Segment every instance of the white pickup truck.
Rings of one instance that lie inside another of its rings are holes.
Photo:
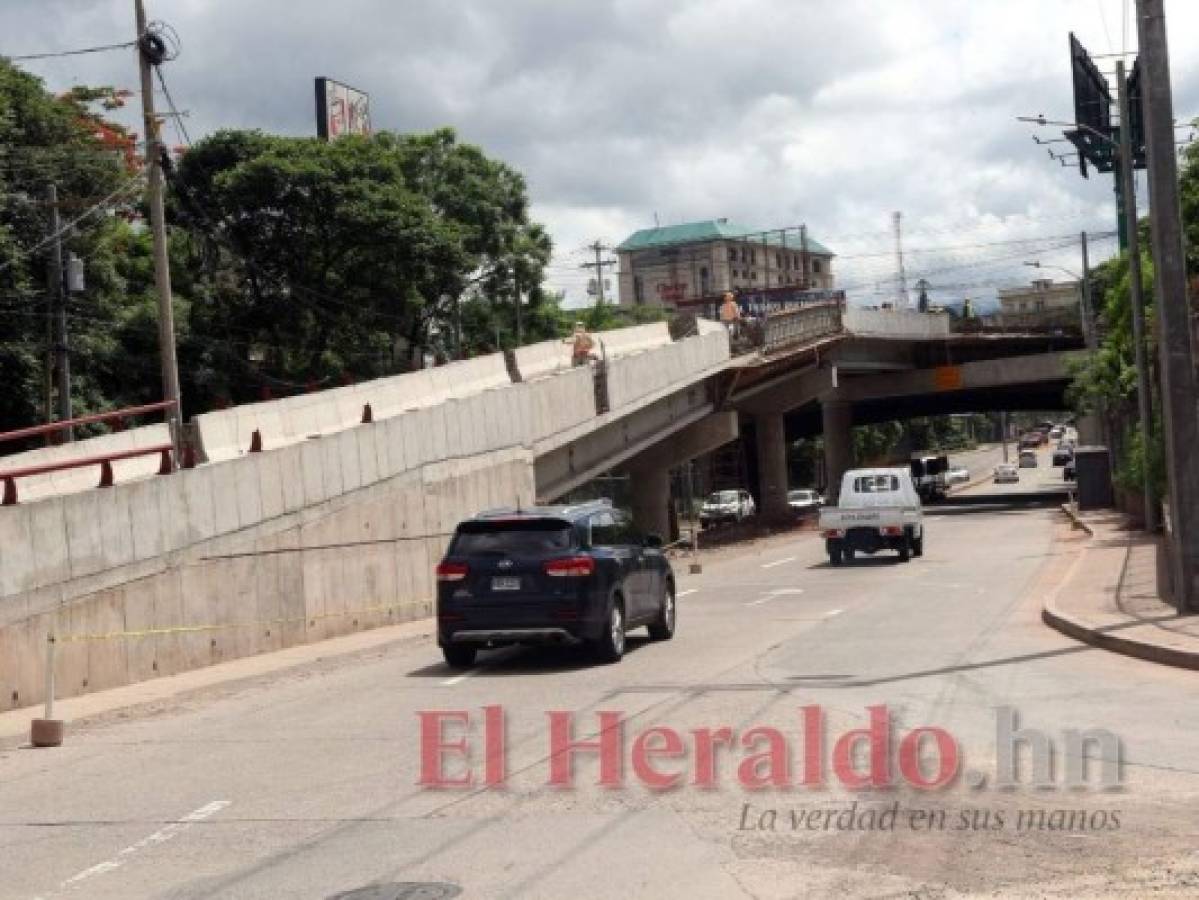
[[[866,468],[850,470],[844,474],[837,506],[821,508],[819,515],[819,526],[825,539],[830,562],[835,566],[852,559],[856,551],[872,554],[884,549],[898,551],[900,561],[906,562],[913,556],[923,556],[924,540],[921,503],[909,468]]]

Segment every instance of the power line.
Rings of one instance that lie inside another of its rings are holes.
[[[58,51],[48,51],[38,53],[4,57],[12,62],[37,60],[81,55],[130,48],[136,45],[137,41],[128,41],[121,43]]]
[[[4,271],[16,264],[19,259],[32,256],[72,230],[79,223],[99,210],[108,206],[118,197],[127,192],[134,183],[140,180],[141,176],[137,175],[127,181],[110,194],[93,205],[80,215],[28,250],[18,251],[16,258],[10,260],[0,266],[0,271]]]
[[[190,146],[192,142],[184,124],[182,115],[177,108],[167,87],[162,71],[161,66],[155,66],[154,70],[156,74],[174,121],[176,129],[186,145]]]

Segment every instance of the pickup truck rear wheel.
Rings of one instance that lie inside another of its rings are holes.
[[[913,555],[917,557],[923,557],[923,534],[918,538],[914,538],[912,542],[912,547]]]
[[[910,562],[912,548],[911,545],[911,539],[907,536],[905,536],[902,541],[899,548],[899,562]]]
[[[842,562],[842,550],[838,547],[830,547],[828,552],[831,565],[836,566],[840,566]]]

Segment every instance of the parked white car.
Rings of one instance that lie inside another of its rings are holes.
[[[993,483],[997,484],[1004,483],[1018,483],[1020,479],[1018,468],[1014,465],[1010,463],[1001,463],[995,467],[993,477]]]
[[[816,490],[800,489],[788,491],[788,503],[790,508],[797,513],[805,513],[817,510],[824,504],[824,498]]]
[[[755,515],[756,504],[752,496],[745,490],[730,490],[713,491],[705,500],[700,511],[700,520],[703,527],[722,522],[738,522],[749,516]]]
[[[856,551],[873,554],[882,550],[896,550],[901,561],[906,562],[913,556],[923,556],[924,540],[921,502],[909,468],[870,468],[849,470],[843,477],[838,506],[821,508],[819,522],[832,566],[840,565],[843,560],[852,560]]]

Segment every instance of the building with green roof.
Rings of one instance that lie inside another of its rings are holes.
[[[619,261],[619,301],[623,304],[673,305],[704,300],[728,291],[794,287],[832,291],[834,284],[831,262],[835,254],[811,235],[800,229],[762,231],[737,224],[723,218],[638,230],[615,248]]]

